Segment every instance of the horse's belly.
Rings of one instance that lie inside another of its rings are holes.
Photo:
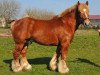
[[[33,40],[38,43],[40,44],[47,45],[58,45],[58,40],[56,36],[52,35],[51,36],[49,35],[50,36],[46,35],[42,35],[37,37],[36,38],[35,36]]]

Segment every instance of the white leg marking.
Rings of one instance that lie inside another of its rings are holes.
[[[69,71],[68,67],[67,66],[65,61],[63,60],[59,60],[58,67],[58,71],[61,73],[68,73]]]
[[[32,68],[32,67],[28,62],[26,58],[26,57],[22,58],[21,58],[20,62],[21,66],[23,69],[24,70],[31,70]]]
[[[53,58],[51,60],[49,66],[50,64],[50,69],[54,71],[55,70],[57,69],[57,54],[54,54]]]
[[[19,63],[19,61],[17,62],[13,60],[12,63],[12,67],[11,67],[14,72],[18,72],[22,70],[22,68]]]

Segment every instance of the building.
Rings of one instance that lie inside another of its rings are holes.
[[[6,26],[6,22],[5,18],[2,18],[1,16],[0,21],[0,27],[5,27]]]
[[[92,25],[95,26],[99,25],[100,27],[100,15],[90,15],[90,20]]]

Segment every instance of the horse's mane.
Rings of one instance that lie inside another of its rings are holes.
[[[77,8],[77,4],[75,4],[75,5],[67,9],[58,16],[61,17],[62,17],[67,14],[71,12]]]

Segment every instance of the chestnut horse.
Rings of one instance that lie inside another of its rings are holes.
[[[28,46],[30,42],[31,41],[44,45],[53,46],[57,46],[57,48],[56,52],[50,62],[50,69],[53,70],[57,70],[61,73],[66,73],[70,70],[67,68],[66,61],[66,54],[68,53],[68,49],[74,36],[75,32],[78,28],[79,25],[83,23],[84,25],[88,25],[90,21],[89,20],[89,14],[88,1],[85,3],[81,3],[78,1],[79,2],[70,8],[65,10],[63,13],[58,16],[57,16],[50,20],[40,20],[32,18],[27,17],[13,22],[11,25],[12,35],[14,39],[15,43],[15,48],[13,54],[14,60],[12,62],[12,69],[14,72],[18,72],[22,70],[22,69],[26,70],[30,70],[32,67],[28,62],[26,56]],[[19,60],[20,58],[20,62]]]

